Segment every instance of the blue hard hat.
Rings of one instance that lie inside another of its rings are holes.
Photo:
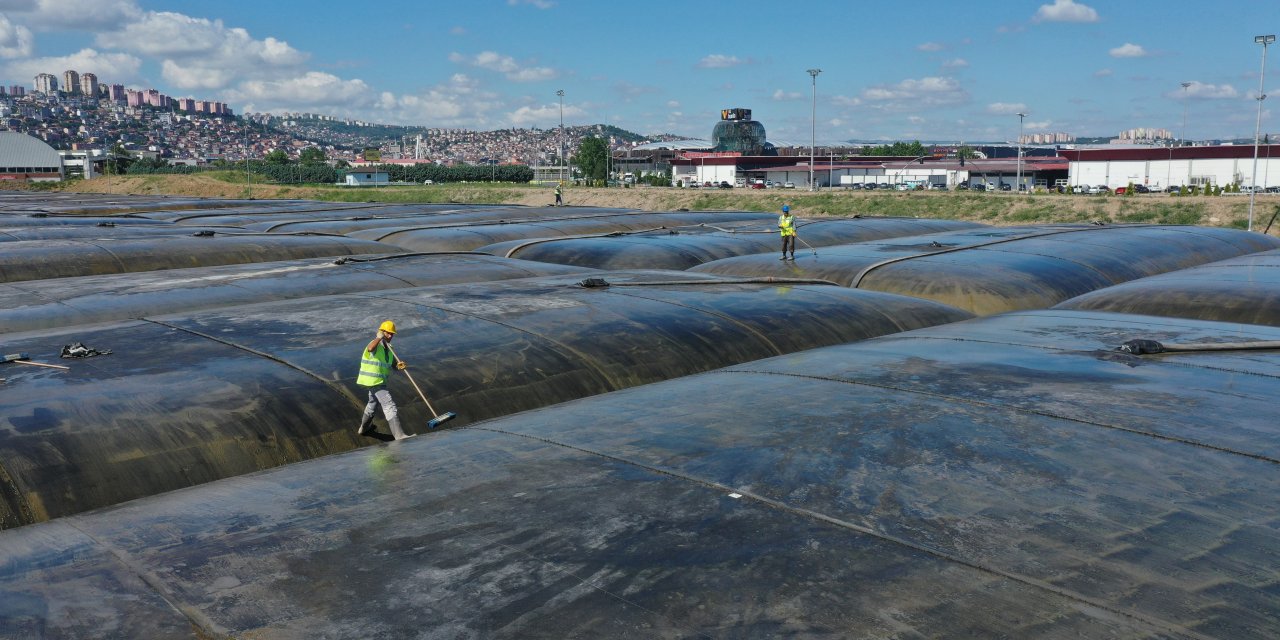
[[[785,212],[789,212],[789,205],[783,205],[782,210],[785,214]]]

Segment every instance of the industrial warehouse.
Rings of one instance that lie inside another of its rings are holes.
[[[1236,229],[1155,224],[999,226],[911,217],[794,218],[800,249],[781,261],[775,213],[232,200],[13,192],[0,198],[0,561],[0,638],[417,637],[1016,637],[1273,638],[1280,634],[1276,533],[1280,480],[1274,400],[1280,391],[1280,238]],[[396,440],[379,414],[370,433],[360,430],[364,367],[355,357],[388,322],[405,369],[386,378],[407,437]]]

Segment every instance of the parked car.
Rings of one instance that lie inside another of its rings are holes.
[[[1135,193],[1149,193],[1153,190],[1145,185],[1139,184],[1134,186]]]
[[[765,183],[761,182],[754,182],[750,185],[752,189],[764,189],[766,188]]]
[[[1127,191],[1127,187],[1117,187],[1114,191],[1115,196],[1116,195],[1124,195]]]
[[[986,185],[982,183],[975,183],[970,186],[970,190],[979,191],[986,191]]]
[[[788,189],[793,189],[796,187],[795,186],[794,182],[788,181],[783,184],[783,188]]]
[[[1147,187],[1149,193],[1159,193],[1165,191],[1165,186],[1156,184],[1158,185],[1152,185]]]
[[[970,189],[969,185],[966,183],[960,183],[955,186],[955,191],[966,191]]]
[[[999,184],[999,190],[1002,191],[1012,191],[1012,185],[1004,183]]]
[[[425,185],[433,185],[434,181],[430,179],[426,179],[423,183]]]
[[[893,188],[891,184],[886,182],[881,182],[880,184],[879,182],[877,188],[882,189],[888,190]]]
[[[727,181],[721,181],[718,186],[718,188],[725,189],[729,189],[733,188],[733,185]]]

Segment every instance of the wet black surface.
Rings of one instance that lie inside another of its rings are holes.
[[[1198,267],[1137,280],[1077,297],[1061,303],[1055,308],[1103,311],[1280,326],[1280,249],[1215,262]]]
[[[723,229],[713,223],[616,237],[557,239],[532,243],[521,241],[500,242],[476,249],[493,254],[543,262],[603,269],[657,268],[683,270],[705,263],[748,254],[780,255],[780,241],[776,225],[776,216],[771,216],[755,225],[737,225],[730,229]],[[813,248],[885,238],[980,227],[966,222],[893,218],[848,219],[798,222],[800,237]],[[790,277],[794,265],[786,262],[768,275]],[[800,244],[799,249],[810,256],[811,248]]]
[[[109,356],[69,362],[70,373],[8,364],[0,393],[0,459],[29,505],[2,518],[12,527],[26,510],[39,520],[351,448],[367,441],[354,437],[354,426],[364,399],[354,382],[359,353],[380,321],[393,317],[399,328],[396,351],[411,367],[439,410],[459,413],[451,426],[802,349],[833,344],[970,317],[935,303],[821,285],[715,283],[716,277],[667,272],[602,273],[614,286],[595,290],[576,286],[582,275],[373,291],[357,295],[324,296],[151,317],[150,321],[80,326],[7,334],[6,349],[29,353],[34,361],[54,361],[61,346],[75,341],[114,352]],[[408,432],[423,432],[430,415],[406,378],[396,375],[390,384]],[[708,280],[707,284],[623,285],[676,280]],[[377,268],[393,260],[365,263]]]
[[[47,279],[0,285],[0,333],[45,329],[277,300],[428,285],[498,280],[567,273],[584,273],[590,270],[499,258],[481,254],[448,254],[440,255],[364,256],[336,265],[334,258],[324,258],[81,277]]]
[[[962,231],[828,247],[814,255],[797,253],[797,261],[778,262],[765,255],[729,258],[694,267],[692,271],[745,276],[781,276],[825,279],[851,286],[931,299],[984,315],[1024,309],[1046,308],[1073,297],[1130,280],[1280,247],[1280,238],[1227,229],[1174,226],[1125,226],[1055,225]]]
[[[0,282],[17,282],[43,279],[220,265],[252,263],[308,257],[395,253],[397,248],[378,243],[341,237],[215,234],[209,237],[186,236],[95,240],[40,240],[0,243]]]
[[[529,240],[584,230],[606,218],[634,226],[650,214],[580,208],[231,202],[54,195],[0,200],[0,257],[26,245],[109,264],[65,239],[95,228],[5,213],[92,211],[149,226],[238,224],[273,232],[262,244],[227,252],[265,263],[175,270],[182,260],[203,258],[181,237],[99,241],[119,261],[151,265],[148,273],[35,280],[0,285],[0,343],[69,371],[9,363],[0,373],[0,528],[35,523],[0,532],[0,638],[298,637],[555,638],[751,637],[1270,638],[1280,635],[1278,504],[1280,353],[1272,349],[1130,356],[1115,349],[1132,338],[1182,343],[1280,340],[1269,321],[1273,264],[1275,239],[1231,230],[1170,226],[977,228],[845,245],[850,229],[893,236],[955,223],[886,219],[803,222],[796,262],[777,262],[773,215],[736,212],[651,214],[686,225],[616,238]],[[438,409],[460,414],[441,431],[425,431],[428,412],[403,375],[390,382],[411,440],[354,435],[362,394],[354,384],[357,353],[388,316],[400,325],[395,347]],[[340,237],[280,235],[300,231],[410,239],[455,251],[504,228],[520,239],[493,251],[634,269],[588,273],[612,286],[582,289],[577,267],[465,254],[280,261],[293,242],[357,242]],[[1099,303],[1152,315],[1053,309],[964,321],[970,314],[920,298],[955,300],[984,314],[1020,305],[1045,307],[1094,289],[1119,293]],[[687,272],[646,270],[673,259],[696,265],[758,244],[764,255],[725,259]],[[114,353],[64,361],[56,353],[73,341]],[[721,270],[795,280],[726,280],[701,271]],[[814,276],[915,297],[813,283]],[[29,250],[21,268],[41,273],[43,254]],[[1230,324],[1172,318],[1188,309]],[[10,228],[7,219],[53,222]]]
[[[98,624],[126,630],[159,624],[167,617],[111,603],[136,572],[149,576],[152,586],[132,586],[143,601],[159,588],[203,629],[237,636],[614,637],[1177,637],[1270,638],[1280,630],[1274,547],[1279,477],[1262,441],[1274,440],[1276,425],[1263,423],[1280,371],[1275,355],[1176,356],[1135,364],[1095,356],[1118,336],[1154,328],[1151,318],[1040,311],[1002,316],[788,355],[693,377],[640,387],[156,497],[0,535],[1,578],[12,593],[36,594],[47,607],[101,599],[107,607],[40,622],[58,638]],[[1154,327],[1179,340],[1280,337],[1273,329],[1166,319]],[[1132,425],[1131,407],[1162,402],[1168,407],[1162,424]],[[0,620],[29,610],[0,600]],[[1217,440],[1169,438],[1194,431]],[[44,535],[38,551],[27,539]]]

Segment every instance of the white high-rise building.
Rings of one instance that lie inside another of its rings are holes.
[[[58,88],[58,82],[56,77],[51,74],[45,73],[41,73],[34,77],[34,91],[39,93],[52,94],[56,92]]]
[[[80,90],[84,95],[92,97],[97,97],[100,90],[98,80],[95,74],[91,73],[85,73],[80,76]]]
[[[79,74],[73,70],[65,70],[63,76],[63,81],[62,86],[67,93],[76,94],[80,93],[80,83]]]

